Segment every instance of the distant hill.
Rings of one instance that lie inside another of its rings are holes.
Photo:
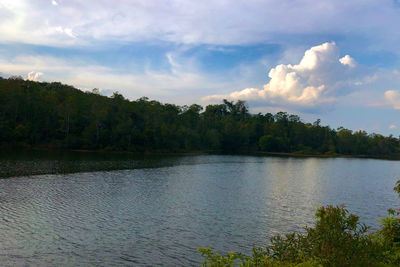
[[[56,82],[50,83],[28,81],[18,78],[0,79],[0,147],[9,147],[100,150],[108,150],[142,152],[180,152],[209,151],[234,153],[263,151],[270,152],[330,155],[340,154],[345,155],[361,155],[381,157],[393,156],[400,151],[399,139],[360,131],[355,132],[342,128],[335,130],[327,126],[321,126],[319,120],[312,124],[303,122],[297,115],[291,115],[285,112],[261,114],[250,114],[245,101],[232,102],[225,100],[221,104],[209,105],[203,109],[201,105],[179,106],[172,104],[164,104],[144,97],[134,101],[130,101],[117,93],[110,97],[99,95],[98,91],[84,92],[73,87]]]

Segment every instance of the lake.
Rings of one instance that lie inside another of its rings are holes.
[[[88,266],[177,265],[188,266],[201,264],[201,257],[195,248],[211,246],[218,252],[233,250],[249,253],[253,245],[262,246],[268,244],[270,237],[276,234],[302,230],[314,223],[314,213],[319,205],[334,204],[343,204],[374,230],[379,226],[376,218],[385,217],[387,208],[399,206],[400,202],[392,189],[396,180],[400,178],[400,162],[383,160],[336,158],[303,158],[260,156],[203,155],[191,156],[141,156],[91,153],[3,152],[0,156],[0,176],[10,178],[0,180],[0,266],[38,265],[43,266]]]

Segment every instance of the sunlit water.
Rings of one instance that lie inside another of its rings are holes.
[[[14,177],[0,180],[0,266],[83,266],[180,265],[184,266],[199,265],[201,258],[195,248],[213,246],[219,253],[234,250],[248,253],[253,245],[260,246],[268,244],[269,238],[275,234],[301,230],[313,223],[315,210],[319,205],[332,204],[344,204],[352,212],[358,214],[363,222],[375,229],[378,225],[377,218],[385,216],[388,207],[398,207],[400,203],[392,189],[396,180],[400,177],[400,162],[379,160],[264,157],[246,156],[207,156],[155,157],[104,159],[94,159],[88,156],[50,160],[38,157],[37,162],[31,158],[4,157],[0,162],[1,173],[16,174],[26,172],[38,165],[51,173],[63,171],[124,168],[129,170],[90,172],[67,174],[51,174]]]

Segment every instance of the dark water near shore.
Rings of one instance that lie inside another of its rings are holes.
[[[19,176],[0,180],[0,266],[89,266],[180,265],[184,266],[199,265],[202,259],[196,251],[197,247],[211,246],[221,253],[231,250],[249,252],[253,245],[259,246],[266,245],[273,234],[300,230],[313,223],[315,209],[321,204],[345,204],[351,212],[358,214],[363,222],[375,229],[378,225],[377,218],[385,216],[387,207],[398,207],[400,203],[392,189],[396,180],[400,178],[400,162],[370,159],[257,157],[253,156],[214,156],[210,155],[173,157],[89,154],[85,153],[44,155],[38,152],[35,156],[31,152],[24,155],[17,153],[8,153],[0,156],[0,176]],[[102,170],[103,171],[65,174],[69,172]],[[42,175],[27,176],[31,173]]]

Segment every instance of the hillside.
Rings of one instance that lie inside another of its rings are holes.
[[[5,147],[100,150],[108,150],[142,152],[179,152],[208,151],[233,153],[262,151],[306,154],[351,155],[363,155],[381,157],[391,156],[400,151],[399,140],[391,136],[387,137],[377,134],[368,134],[363,131],[352,132],[351,130],[341,128],[337,130],[321,125],[319,120],[311,124],[302,122],[299,116],[284,112],[261,114],[250,114],[244,101],[232,102],[224,100],[221,104],[202,106],[195,104],[188,106],[179,106],[172,104],[165,104],[143,97],[132,102],[116,92],[112,97],[101,96],[96,90],[92,92],[84,92],[73,87],[56,82],[47,83],[28,81],[18,78],[0,79],[0,146]]]

